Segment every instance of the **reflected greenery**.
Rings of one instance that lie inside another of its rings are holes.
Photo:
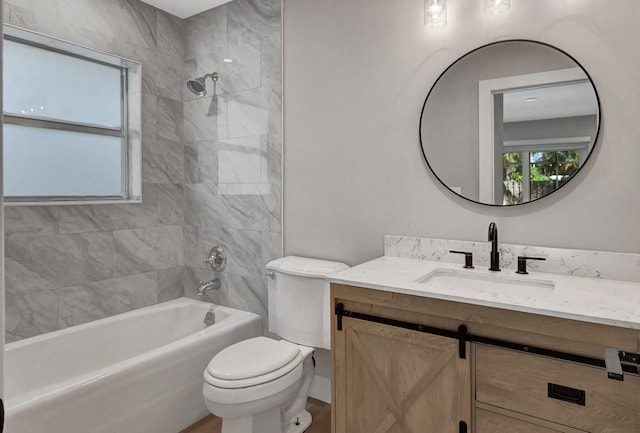
[[[557,150],[559,151],[519,152],[507,152],[503,154],[503,205],[519,204],[524,201],[535,200],[557,189],[568,181],[580,169],[580,150]],[[528,164],[523,165],[523,161],[528,161]]]

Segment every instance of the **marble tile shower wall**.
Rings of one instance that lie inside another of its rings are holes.
[[[185,47],[183,21],[136,0],[4,0],[4,22],[140,61],[143,65],[143,204],[12,207],[5,208],[6,280],[6,337],[8,342],[100,318],[181,296],[184,270],[184,147],[182,139],[183,109],[183,55]]]
[[[208,95],[200,98],[184,90],[185,188],[185,295],[194,297],[198,281],[218,277],[222,279],[222,290],[206,294],[212,301],[260,314],[267,320],[267,289],[264,264],[281,255],[281,17],[280,0],[237,0],[185,20],[186,49],[184,59],[185,80],[216,71],[221,75],[214,89],[212,81],[207,81]],[[228,256],[227,269],[218,274],[214,273],[201,261],[213,245],[224,245]]]

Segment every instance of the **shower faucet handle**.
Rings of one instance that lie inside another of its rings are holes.
[[[215,271],[221,271],[225,268],[227,260],[223,248],[220,246],[214,246],[210,251],[208,256],[202,261],[209,264],[211,268]]]

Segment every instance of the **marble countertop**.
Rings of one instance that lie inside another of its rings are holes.
[[[531,272],[527,275],[516,275],[513,270],[504,269],[500,272],[491,272],[485,267],[478,266],[472,270],[462,269],[463,265],[432,261],[384,256],[329,276],[329,280],[332,282],[412,295],[506,309],[549,316],[636,329],[640,329],[640,283],[537,272]],[[435,270],[443,270],[445,274],[477,277],[486,282],[492,279],[516,282],[533,282],[537,287],[523,287],[513,290],[483,291],[474,291],[466,289],[453,289],[437,284],[422,283],[415,281]]]

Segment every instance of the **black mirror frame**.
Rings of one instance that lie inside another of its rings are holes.
[[[418,127],[418,133],[420,145],[420,149],[424,159],[431,172],[442,185],[450,192],[470,202],[485,206],[507,208],[525,205],[536,202],[549,196],[558,191],[572,181],[589,161],[594,151],[600,137],[600,133],[602,122],[602,109],[599,95],[596,87],[591,77],[584,67],[571,55],[565,51],[548,43],[526,39],[506,39],[485,44],[465,53],[448,66],[438,77],[431,87],[425,99],[420,115]],[[592,148],[581,167],[571,177],[568,181],[553,191],[536,199],[521,203],[507,205],[486,203],[471,199],[455,192],[440,178],[429,162],[424,149],[424,144],[422,140],[422,123],[426,105],[431,94],[438,83],[447,72],[462,59],[471,54],[484,48],[507,42],[525,42],[539,44],[553,49],[562,53],[572,60],[585,74],[592,86],[596,99],[598,110],[598,122]]]

